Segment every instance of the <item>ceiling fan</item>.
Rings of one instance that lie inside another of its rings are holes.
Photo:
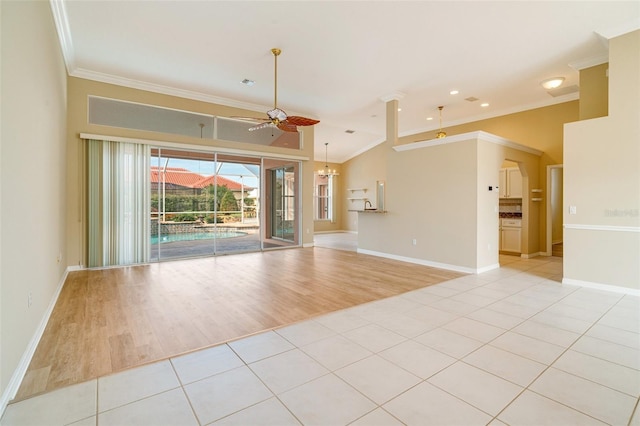
[[[255,121],[263,121],[247,130],[252,131],[270,127],[275,127],[286,132],[297,132],[297,126],[310,126],[319,123],[319,120],[298,116],[289,116],[281,109],[277,107],[277,58],[281,53],[281,49],[277,48],[270,49],[274,57],[275,62],[274,83],[274,109],[267,111],[268,118],[258,119],[260,118],[246,117],[232,117],[246,120]]]

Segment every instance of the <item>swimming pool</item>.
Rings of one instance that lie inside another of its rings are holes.
[[[215,232],[199,232],[171,234],[163,234],[160,239],[160,243],[165,243],[181,241],[208,240],[216,238],[221,239],[238,237],[247,235],[247,232],[231,231],[217,231]],[[159,240],[158,236],[151,236],[151,244],[158,244]]]

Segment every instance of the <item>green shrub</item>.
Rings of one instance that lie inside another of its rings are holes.
[[[209,224],[212,223],[223,223],[223,221],[222,217],[219,216],[216,218],[215,219],[213,215],[208,215],[210,216],[205,217],[205,222]]]
[[[197,217],[193,214],[187,213],[182,213],[174,216],[173,221],[176,222],[182,222],[195,221]]]

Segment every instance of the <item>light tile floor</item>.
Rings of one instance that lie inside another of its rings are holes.
[[[487,425],[588,425],[593,424],[640,425],[637,405],[640,394],[640,298],[559,284],[562,262],[556,258],[521,259],[502,255],[500,269],[475,276],[466,276],[395,297],[366,304],[186,355],[72,386],[9,405],[0,425],[355,425]]]

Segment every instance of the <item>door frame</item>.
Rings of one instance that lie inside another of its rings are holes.
[[[551,206],[552,196],[552,170],[557,169],[563,169],[563,164],[558,164],[554,165],[547,165],[547,179],[546,212],[546,255],[551,257],[552,253],[552,247],[553,243],[552,238],[552,232],[553,226],[552,219],[552,210]],[[565,207],[561,206],[561,210]],[[564,199],[564,196],[561,198]]]

